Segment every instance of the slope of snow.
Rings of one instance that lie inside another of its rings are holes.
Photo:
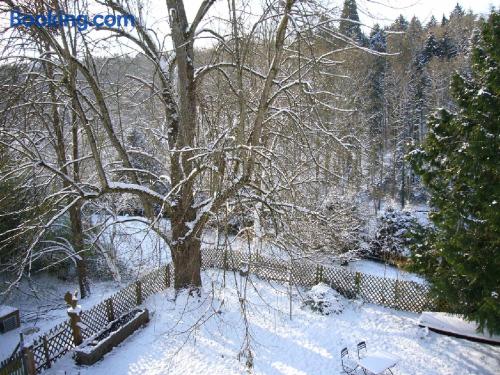
[[[203,273],[204,291],[201,297],[193,297],[185,293],[180,293],[175,301],[172,289],[149,298],[145,305],[153,312],[148,326],[134,334],[92,367],[77,367],[69,354],[56,363],[46,374],[79,374],[83,375],[136,374],[158,375],[163,374],[216,374],[220,375],[247,374],[245,363],[250,356],[238,355],[246,346],[251,349],[255,374],[326,375],[341,373],[340,350],[347,345],[353,357],[357,341],[366,340],[368,352],[383,351],[401,358],[393,372],[400,375],[467,374],[495,375],[500,365],[500,348],[435,334],[418,327],[418,315],[351,301],[344,301],[345,309],[341,314],[324,316],[300,308],[303,290],[293,290],[292,319],[289,318],[288,287],[277,283],[268,283],[251,276],[248,280],[245,299],[245,279],[233,274],[212,270]],[[245,341],[245,326],[240,303],[242,299],[249,301],[246,305],[250,341]]]

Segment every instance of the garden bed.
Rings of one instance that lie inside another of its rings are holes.
[[[135,309],[121,316],[117,319],[109,323],[104,329],[85,340],[79,347],[75,349],[75,360],[78,365],[92,365],[118,345],[139,328],[149,322],[149,314],[147,309]]]

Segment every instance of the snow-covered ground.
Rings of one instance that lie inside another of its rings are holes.
[[[426,283],[425,279],[413,273],[408,272],[391,265],[367,259],[361,259],[355,261],[349,262],[347,268],[348,268],[354,271],[387,278],[409,281],[413,281],[422,284]]]
[[[402,375],[463,374],[497,375],[500,367],[500,348],[435,334],[417,327],[418,315],[367,304],[363,305],[353,301],[344,301],[345,308],[342,313],[323,316],[301,307],[301,300],[304,290],[295,290],[292,302],[292,319],[289,318],[289,300],[286,286],[249,277],[246,290],[249,342],[254,366],[252,374],[341,374],[340,350],[346,346],[354,357],[357,341],[367,341],[368,353],[379,350],[391,353],[400,359],[393,372]],[[245,357],[238,358],[238,354],[245,345],[245,326],[239,301],[244,292],[245,279],[231,273],[226,273],[224,286],[224,274],[217,270],[203,272],[204,292],[200,298],[181,293],[175,301],[171,290],[150,297],[145,303],[151,312],[151,322],[111,352],[101,361],[90,367],[77,367],[69,354],[57,362],[46,374],[79,374],[83,375],[138,374],[158,375],[163,374],[246,374]]]

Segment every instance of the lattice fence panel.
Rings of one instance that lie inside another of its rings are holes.
[[[317,283],[316,276],[316,265],[311,264],[309,263],[293,261],[292,266],[292,282],[296,285],[307,287],[313,286]]]
[[[233,271],[237,271],[241,269],[243,263],[249,263],[249,257],[245,254],[241,252],[233,251],[227,251],[223,253],[223,268]]]
[[[392,307],[394,299],[394,281],[388,279],[366,274],[359,274],[360,280],[360,291],[359,295],[364,301],[381,305],[386,306]]]
[[[112,298],[115,316],[119,316],[127,312],[136,306],[137,299],[136,294],[136,287],[134,283],[121,290],[115,294]]]
[[[322,271],[320,273],[321,278],[334,289],[340,293],[348,298],[353,298],[356,296],[357,292],[355,277],[355,273],[349,271],[339,267],[322,267]]]
[[[53,362],[62,356],[75,346],[74,344],[72,332],[69,322],[65,321],[54,327],[43,336],[35,340],[33,344],[32,349],[34,355],[35,363],[38,373],[42,370],[50,367],[50,362]]]
[[[398,281],[396,285],[395,296],[396,294],[396,302],[394,307],[398,309],[412,311],[420,312],[424,310],[428,309],[432,307],[432,302],[429,297],[429,289],[427,286],[410,281]]]
[[[274,260],[267,258],[258,258],[258,261],[251,261],[250,266],[250,272],[254,273],[257,276],[267,280],[289,282],[290,276],[290,265],[283,261],[278,260]]]
[[[82,335],[84,339],[89,337],[103,329],[109,322],[106,308],[106,304],[104,301],[94,306],[90,309],[82,312],[81,316],[81,320],[85,326],[82,331]]]
[[[223,268],[224,262],[224,250],[215,248],[208,248],[202,250],[202,269],[213,268]]]
[[[160,267],[160,268],[148,274],[141,278],[142,288],[142,296],[143,300],[156,293],[158,293],[165,289],[166,289],[165,278],[165,267]]]

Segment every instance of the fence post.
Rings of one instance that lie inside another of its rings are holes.
[[[400,309],[399,302],[400,296],[399,285],[399,281],[400,280],[396,279],[394,287],[394,308]]]
[[[112,298],[108,298],[105,303],[106,305],[106,311],[108,322],[115,320],[115,316],[113,302]]]
[[[81,333],[81,329],[78,323],[81,321],[80,316],[81,310],[81,306],[76,303],[78,303],[77,292],[73,293],[67,292],[64,297],[65,300],[69,307],[67,310],[68,315],[70,318],[70,325],[72,332],[75,346],[80,345],[83,341]]]
[[[361,289],[361,274],[360,272],[356,272],[355,275],[355,280],[354,278],[355,284],[355,289],[356,295],[357,297],[360,293]]]
[[[47,368],[51,368],[51,364],[50,355],[49,351],[47,338],[45,334],[42,338],[43,347],[44,351],[45,360],[46,362]]]
[[[170,287],[170,266],[168,263],[165,268],[165,287],[168,288]]]
[[[141,305],[143,301],[142,294],[142,284],[140,280],[137,280],[135,284],[136,288],[136,303],[137,305]]]
[[[319,265],[317,265],[316,270],[316,275],[315,280],[316,284],[317,284],[323,281],[323,266]]]
[[[26,347],[24,348],[23,349],[23,359],[25,366],[25,368],[27,375],[36,375],[36,366],[33,351],[32,353],[31,347]]]

